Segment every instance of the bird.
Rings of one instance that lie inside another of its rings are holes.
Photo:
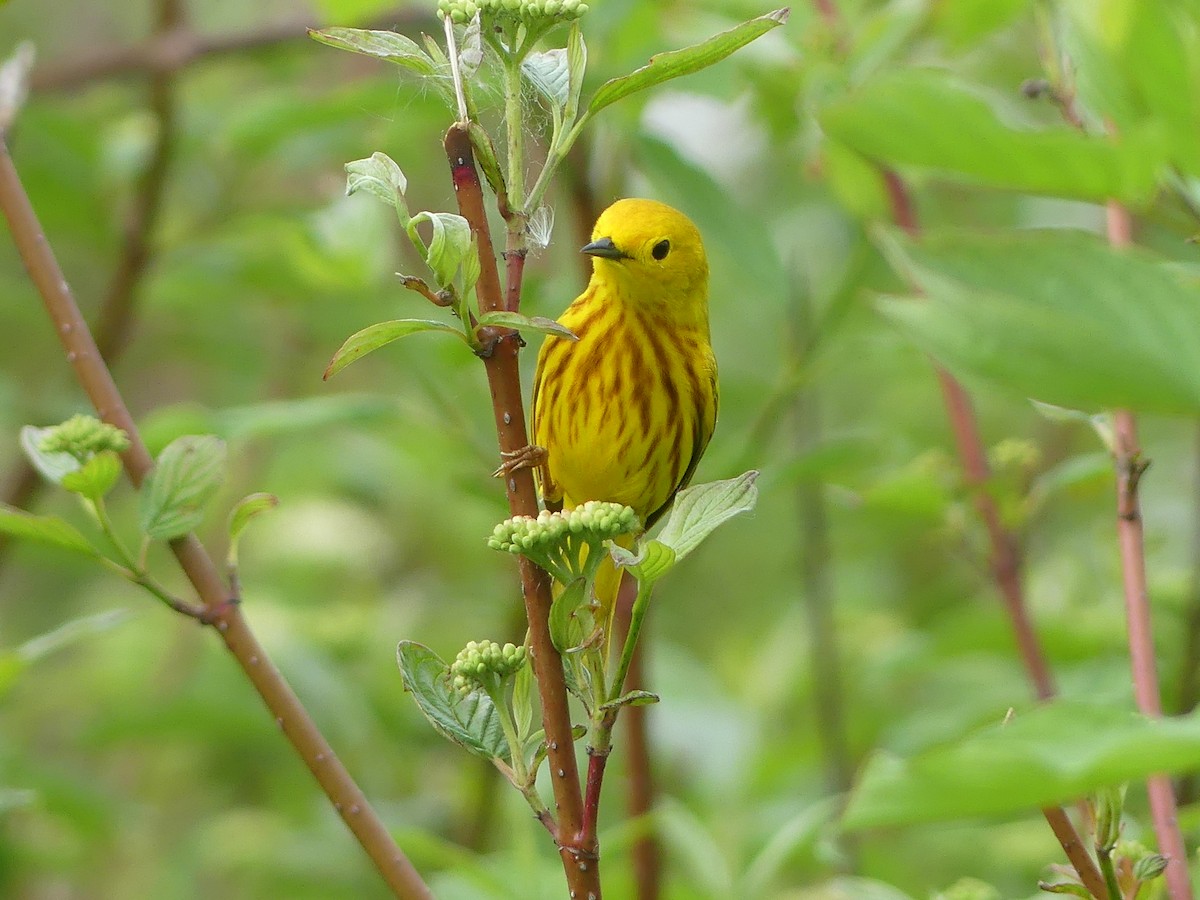
[[[715,430],[719,403],[717,364],[711,345],[708,300],[708,263],[699,230],[685,214],[656,200],[629,198],[614,202],[598,217],[590,240],[580,251],[592,257],[592,273],[587,287],[557,320],[579,338],[576,342],[548,335],[540,348],[533,385],[531,427],[533,443],[544,450],[534,472],[547,508],[572,508],[593,499],[630,505],[647,530],[665,514],[678,491],[690,482]],[[611,608],[618,581],[609,577],[607,587],[597,583],[596,592],[600,606]]]

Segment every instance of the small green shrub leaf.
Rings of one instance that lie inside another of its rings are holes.
[[[120,477],[122,470],[121,460],[117,453],[111,450],[105,450],[93,456],[77,470],[66,473],[61,480],[61,487],[91,500],[99,499],[109,492]]]
[[[869,759],[852,794],[841,825],[848,830],[1011,814],[1064,804],[1101,788],[1139,780],[1156,773],[1168,774],[1192,769],[1200,755],[1200,716],[1154,719],[1105,704],[1056,701],[1017,715],[1005,724],[992,725],[907,759],[881,752]]]
[[[554,320],[544,317],[535,316],[531,317],[516,312],[494,311],[480,315],[478,322],[480,326],[493,326],[517,329],[523,331],[533,331],[577,342],[578,337],[569,329]]]
[[[154,539],[170,540],[184,535],[198,527],[203,519],[205,506],[219,488],[224,476],[226,449],[224,441],[212,435],[187,435],[174,440],[163,450],[143,485],[140,494],[140,527],[147,536]]]
[[[676,498],[667,522],[658,536],[658,541],[673,550],[676,560],[682,559],[719,526],[729,519],[753,509],[757,501],[757,485],[758,471],[752,470],[732,479],[695,485],[680,491]]]
[[[405,689],[412,694],[421,712],[439,734],[479,757],[509,759],[510,755],[498,714],[490,698],[483,691],[474,691],[464,696],[453,689],[448,674],[448,666],[432,650],[418,643],[403,640],[398,646],[397,659]]]
[[[591,99],[587,111],[588,118],[602,109],[630,95],[678,77],[694,73],[715,64],[767,32],[787,21],[789,10],[784,8],[745,22],[693,46],[654,55],[647,65],[627,75],[612,79],[601,85]]]
[[[100,557],[100,553],[79,530],[64,520],[54,516],[35,515],[0,502],[0,532],[15,537],[55,546],[91,557]]]
[[[449,324],[433,320],[423,320],[405,319],[378,323],[361,330],[350,337],[334,355],[323,376],[327,380],[350,364],[379,348],[400,338],[420,332],[433,331],[451,334],[466,342],[466,335],[459,329]]]

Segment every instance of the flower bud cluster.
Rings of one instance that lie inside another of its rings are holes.
[[[488,545],[494,549],[526,556],[546,569],[559,581],[566,583],[583,574],[583,566],[587,557],[583,551],[586,547],[588,553],[598,553],[604,541],[612,540],[622,535],[637,533],[641,527],[638,517],[631,507],[607,501],[588,501],[578,507],[558,512],[543,511],[536,517],[524,516],[512,517],[497,525],[488,540]]]
[[[43,453],[67,453],[82,462],[103,451],[111,450],[120,453],[129,448],[129,439],[124,431],[89,415],[79,414],[46,431],[38,444],[38,449]]]
[[[456,24],[466,24],[479,12],[483,18],[509,15],[529,25],[539,24],[545,20],[569,22],[580,17],[588,11],[588,4],[579,0],[438,0],[438,11]]]
[[[507,643],[502,646],[494,641],[470,641],[459,653],[450,667],[450,673],[455,690],[464,695],[478,689],[486,690],[488,682],[504,678],[517,672],[527,661],[527,647]]]

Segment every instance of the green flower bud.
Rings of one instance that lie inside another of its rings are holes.
[[[1133,867],[1133,875],[1139,881],[1148,881],[1159,877],[1166,869],[1168,862],[1164,856],[1156,853],[1152,853],[1138,860]]]
[[[487,691],[499,681],[516,673],[527,661],[527,649],[523,646],[516,646],[510,643],[503,646],[491,641],[470,641],[457,655],[449,670],[452,687],[463,696],[477,690]]]
[[[125,432],[92,416],[79,414],[48,430],[41,439],[38,448],[42,453],[67,453],[84,463],[97,453],[110,450],[120,453],[128,449],[129,439]]]

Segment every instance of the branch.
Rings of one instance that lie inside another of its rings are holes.
[[[937,374],[962,463],[965,481],[973,493],[976,509],[985,523],[992,549],[990,569],[1004,601],[1026,671],[1040,699],[1052,697],[1055,691],[1048,667],[1025,603],[1015,537],[1003,527],[994,499],[985,489],[991,476],[984,448],[969,396],[959,382],[939,366]],[[1103,878],[1062,808],[1048,807],[1041,811],[1083,884],[1097,899],[1106,900],[1108,893]],[[911,235],[919,235],[920,229],[911,197],[903,180],[893,171],[885,169],[884,174],[895,221]]]
[[[1114,425],[1117,502],[1117,526],[1123,577],[1130,656],[1136,701],[1142,713],[1155,719],[1162,716],[1145,567],[1144,530],[1139,497],[1140,479],[1148,465],[1141,452],[1134,413],[1119,409],[1114,415]],[[1170,779],[1164,775],[1154,775],[1146,781],[1154,827],[1160,851],[1168,860],[1165,876],[1171,900],[1190,900],[1193,896],[1188,873],[1188,858],[1177,820],[1176,800]],[[1107,230],[1110,244],[1116,248],[1126,248],[1132,244],[1132,223],[1128,210],[1116,201],[1108,203]]]
[[[39,69],[30,80],[34,91],[57,91],[74,89],[97,81],[119,77],[179,71],[211,58],[270,48],[300,39],[307,40],[307,31],[321,25],[309,18],[265,24],[254,30],[213,35],[202,34],[182,25],[157,34],[138,44],[102,50],[91,55]],[[415,11],[410,7],[399,7],[388,15],[382,15],[360,26],[366,28],[393,28],[397,30],[431,29],[436,22],[429,13]]]
[[[155,71],[149,83],[149,105],[156,122],[156,138],[146,166],[139,177],[123,232],[123,240],[118,261],[101,304],[96,321],[96,343],[101,357],[111,366],[122,354],[132,330],[133,315],[141,285],[154,257],[152,238],[161,208],[165,185],[178,134],[174,71]],[[28,461],[21,456],[6,479],[2,500],[12,506],[27,508],[33,503],[45,484]],[[182,26],[183,10],[175,0],[162,0],[156,36]],[[11,540],[6,536],[0,536],[0,567],[4,563]]]
[[[284,732],[397,897],[423,900],[432,896],[415,869],[393,841],[389,833],[254,636],[241,613],[237,597],[231,597],[216,566],[194,534],[170,542],[172,552],[206,608],[206,623],[214,626]],[[154,463],[81,315],[20,180],[5,142],[0,138],[0,204],[19,253],[43,301],[81,386],[85,389],[100,418],[128,432],[131,447],[121,456],[128,476],[135,487],[139,486]]]
[[[532,659],[540,696],[552,786],[558,817],[556,840],[569,888],[577,898],[600,897],[598,846],[584,841],[582,797],[562,662],[549,633],[548,618],[552,599],[550,581],[546,573],[526,558],[519,557],[522,590],[530,632]],[[460,214],[470,223],[482,267],[477,287],[481,314],[506,308],[479,176],[467,127],[456,123],[447,131],[444,142]],[[483,345],[492,349],[483,359],[491,392],[500,453],[513,453],[529,446],[518,364],[521,336],[511,329],[492,328],[489,335],[481,335]],[[537,516],[538,506],[531,468],[520,468],[508,474],[505,483],[511,515]]]

